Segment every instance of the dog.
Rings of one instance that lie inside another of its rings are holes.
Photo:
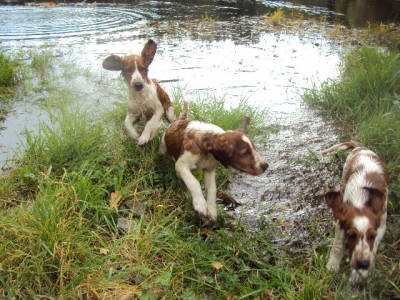
[[[216,198],[217,190],[215,178],[218,161],[226,168],[230,166],[237,170],[253,175],[260,175],[268,168],[268,164],[256,151],[253,141],[245,134],[250,118],[244,116],[242,128],[234,131],[225,131],[216,125],[193,120],[186,120],[188,105],[185,101],[180,115],[176,121],[172,122],[166,130],[162,138],[160,146],[160,153],[164,154],[168,152],[176,161],[175,168],[177,176],[182,179],[191,194],[195,211],[202,217],[209,219],[212,223],[216,223],[217,219],[217,215]],[[199,182],[191,172],[194,170],[203,170],[205,183],[206,199],[203,195],[201,187]]]
[[[343,170],[342,187],[325,193],[325,199],[337,222],[333,244],[327,265],[327,269],[338,271],[344,247],[348,247],[348,258],[351,268],[350,281],[358,281],[362,278],[366,278],[373,265],[379,244],[383,237],[386,229],[388,184],[388,173],[387,168],[374,152],[368,149],[358,142],[351,141],[338,144],[322,152],[321,155],[339,150],[345,150],[354,148],[347,157]]]
[[[105,69],[113,71],[121,71],[129,90],[127,105],[127,115],[124,124],[129,136],[137,141],[138,145],[142,146],[153,139],[156,135],[158,129],[161,125],[164,114],[170,123],[176,119],[173,106],[168,95],[155,80],[148,77],[148,67],[152,62],[157,49],[157,45],[153,40],[149,39],[145,45],[140,55],[131,55],[124,57],[113,55],[106,58],[102,64]],[[140,134],[137,128],[137,124],[142,116],[146,120],[146,124],[142,133]]]

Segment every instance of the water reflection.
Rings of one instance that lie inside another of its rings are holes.
[[[235,22],[239,19],[270,14],[281,8],[287,16],[306,18],[323,18],[332,24],[343,24],[352,28],[367,27],[369,23],[392,22],[399,22],[400,2],[393,0],[359,0],[355,1],[345,0],[313,0],[291,1],[242,0],[230,1],[213,0],[189,1],[178,0],[168,1],[122,1],[106,0],[99,3],[75,1],[71,1],[67,4],[60,1],[54,1],[57,5],[49,7],[41,7],[40,2],[27,3],[20,0],[0,0],[0,30],[0,40],[50,39],[62,37],[98,35],[100,39],[106,34],[118,32],[132,32],[136,34],[147,25],[152,25],[160,21],[181,22],[222,21]],[[237,30],[248,36],[249,32],[245,27],[243,31]],[[26,6],[12,6],[3,4],[17,4]]]

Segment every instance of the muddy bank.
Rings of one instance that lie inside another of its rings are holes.
[[[277,132],[271,134],[267,146],[259,146],[260,152],[267,160],[269,164],[268,170],[262,175],[256,177],[239,173],[231,174],[228,191],[235,200],[242,204],[229,213],[237,219],[242,218],[250,227],[257,228],[272,227],[277,234],[272,241],[278,243],[293,246],[293,251],[309,252],[309,247],[313,248],[324,243],[327,236],[332,230],[333,219],[330,211],[325,203],[323,194],[326,189],[337,184],[340,177],[340,167],[328,157],[321,158],[318,153],[337,142],[337,137],[334,125],[314,111],[304,106],[282,119],[277,125]]]

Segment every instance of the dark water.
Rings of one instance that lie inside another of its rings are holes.
[[[100,39],[111,33],[128,33],[140,36],[142,32],[138,29],[149,25],[157,27],[157,22],[166,20],[182,22],[194,20],[214,20],[235,22],[238,18],[260,16],[273,13],[279,8],[287,14],[295,17],[325,19],[331,24],[342,24],[351,28],[367,27],[369,23],[386,23],[399,22],[400,4],[398,0],[383,0],[335,1],[331,0],[279,1],[246,0],[224,1],[208,0],[192,1],[101,1],[95,4],[91,1],[60,3],[56,1],[54,6],[33,2],[6,0],[0,0],[0,40],[16,40],[55,39],[60,38],[90,36],[96,35]],[[243,27],[244,35],[249,31]]]

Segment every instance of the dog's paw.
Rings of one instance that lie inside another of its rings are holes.
[[[355,283],[359,282],[363,279],[367,278],[368,276],[368,270],[358,270],[352,269],[351,272],[349,279],[350,282],[355,282]]]
[[[326,266],[326,269],[329,270],[334,271],[338,271],[340,266],[340,261],[335,261],[329,260]]]
[[[205,199],[193,199],[193,203],[194,209],[198,214],[200,217],[209,218],[209,213]]]
[[[138,144],[139,146],[143,146],[147,143],[149,142],[149,138],[147,137],[143,137],[143,135],[139,137],[138,140]]]

